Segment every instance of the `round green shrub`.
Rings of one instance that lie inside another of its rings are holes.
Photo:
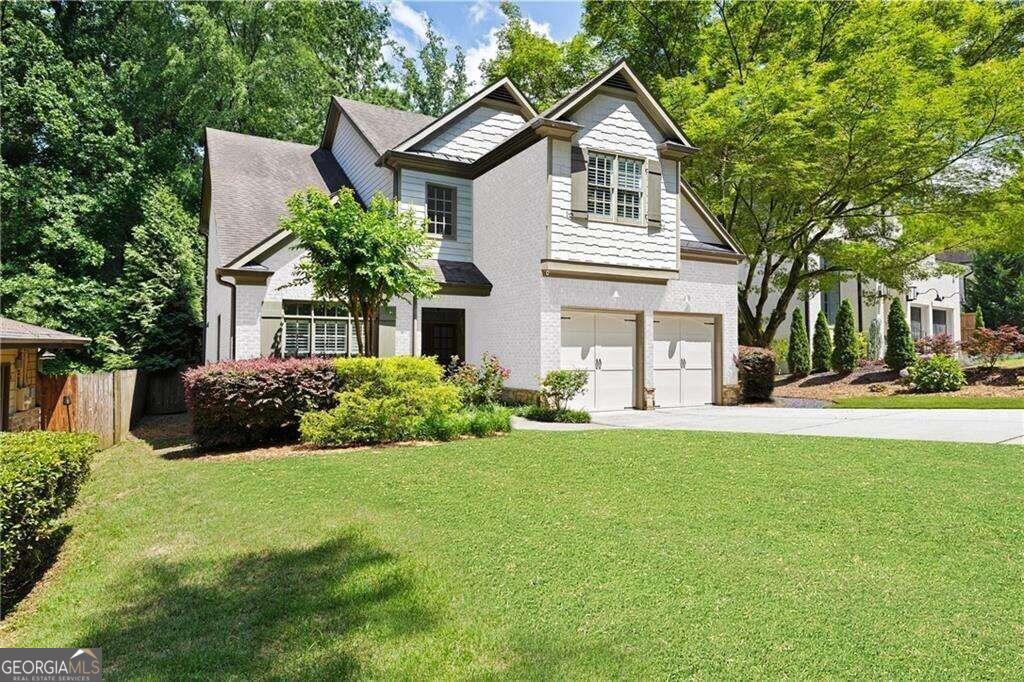
[[[909,382],[915,392],[920,393],[930,393],[956,391],[963,387],[966,383],[966,378],[962,367],[956,359],[945,355],[936,355],[926,359],[918,359],[909,369]]]

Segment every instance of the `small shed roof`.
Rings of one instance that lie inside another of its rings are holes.
[[[70,347],[80,346],[89,343],[91,339],[44,327],[30,324],[4,317],[0,317],[0,346],[7,347],[37,347],[41,348]]]

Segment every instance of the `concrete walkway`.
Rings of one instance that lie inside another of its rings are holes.
[[[629,410],[593,413],[593,425],[626,428],[675,429],[780,434],[834,436],[935,441],[1024,444],[1024,410],[916,409],[801,409],[797,408],[700,406],[689,408],[670,408],[647,411]]]

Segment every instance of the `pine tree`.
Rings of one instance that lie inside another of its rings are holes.
[[[788,349],[787,362],[790,373],[799,377],[806,376],[810,369],[810,352],[807,331],[802,312],[798,306],[793,311],[792,315]]]
[[[827,319],[823,311],[819,311],[815,325],[813,341],[812,366],[812,372],[824,372],[831,369],[832,344],[831,331],[829,327]]]
[[[834,334],[834,346],[832,356],[832,366],[835,371],[842,372],[851,372],[856,365],[857,355],[857,342],[853,309],[848,299],[843,299],[838,309]]]
[[[979,305],[975,311],[975,328],[977,329],[985,327],[985,323],[983,315],[981,306]]]
[[[909,327],[900,304],[895,300],[890,303],[887,325],[885,364],[893,370],[899,371],[911,365],[916,360],[916,354]]]

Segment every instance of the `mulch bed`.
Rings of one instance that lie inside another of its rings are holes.
[[[873,365],[857,369],[846,375],[833,372],[812,375],[799,379],[786,375],[777,379],[774,396],[828,400],[845,397],[910,393],[909,389],[900,383],[899,373],[881,366]],[[1024,385],[1019,382],[1020,377],[1024,377],[1024,368],[992,369],[973,367],[964,370],[969,384],[956,393],[966,396],[995,396],[1024,397]]]

